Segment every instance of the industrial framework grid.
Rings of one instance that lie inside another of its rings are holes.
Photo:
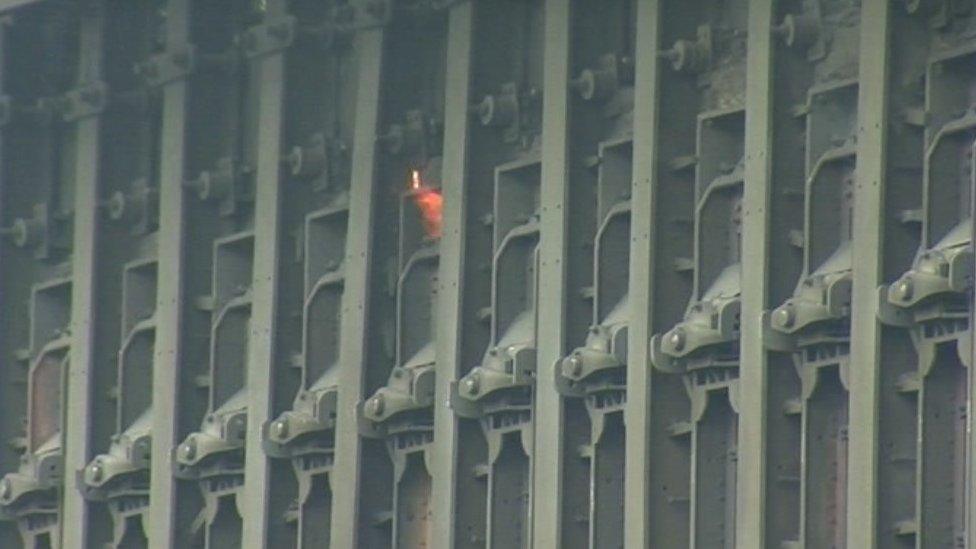
[[[976,0],[0,0],[0,548],[490,548],[819,549],[976,548],[976,437],[972,433],[973,190],[976,176]]]

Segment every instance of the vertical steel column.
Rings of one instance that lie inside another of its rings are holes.
[[[967,483],[965,495],[966,514],[965,519],[966,540],[964,544],[968,547],[976,547],[976,438],[973,434],[976,427],[976,375],[976,337],[972,337],[976,324],[976,288],[970,288],[969,301],[969,332],[970,358],[968,378],[967,407],[966,411],[968,442],[966,452],[967,464],[966,473]],[[970,216],[976,220],[976,190],[970,195]],[[973,185],[976,189],[976,150],[974,150],[971,168]],[[971,243],[976,244],[976,223],[972,224]],[[976,264],[970,267],[976,272]],[[976,253],[972,257],[976,261]]]
[[[5,92],[8,79],[6,75],[7,59],[7,45],[9,33],[7,24],[0,24],[0,97],[9,100]],[[0,227],[6,226],[7,219],[4,213],[5,203],[3,190],[11,185],[4,171],[0,169]],[[0,542],[9,543],[16,538],[15,530],[10,523],[0,526]],[[5,141],[7,130],[0,128],[0,166],[2,166],[6,155],[2,154],[4,150],[3,145]],[[10,299],[0,295],[0,306],[7,307]],[[0,288],[3,288],[6,278],[1,268],[0,271]],[[0,266],[2,266],[5,254],[0,254]],[[9,325],[4,321],[4,329],[10,330]]]
[[[769,266],[769,227],[771,182],[772,76],[772,0],[754,0],[750,2],[746,71],[745,174],[742,220],[742,285],[739,384],[739,426],[736,519],[736,547],[765,547],[766,521],[767,438],[765,425],[767,413],[767,353],[764,341],[763,313],[767,309]]]
[[[0,24],[0,96],[6,100],[9,96],[4,93],[7,89],[9,79],[7,75],[7,52],[9,36],[8,24]],[[0,169],[0,227],[6,226],[8,222],[7,218],[4,214],[5,208],[4,189],[10,187],[11,183],[8,179],[4,170]],[[16,538],[16,529],[13,524],[8,522],[7,524],[0,524],[0,544],[12,544]],[[7,128],[0,127],[0,166],[6,167],[6,155],[2,154],[4,150],[9,124],[6,124]],[[4,287],[6,279],[2,265],[6,256],[0,247],[0,288]],[[6,296],[0,295],[0,307],[9,307],[9,300]],[[5,330],[10,330],[10,325],[4,321],[3,326]],[[8,402],[8,414],[15,408]],[[0,379],[4,379],[5,372],[0,372]],[[5,431],[1,426],[0,432]],[[1,247],[4,242],[0,242]]]
[[[245,451],[243,502],[238,504],[243,518],[242,543],[244,547],[259,549],[267,546],[269,528],[267,510],[270,477],[268,456],[263,450],[262,426],[271,418],[276,361],[275,342],[278,299],[281,211],[282,196],[280,157],[283,122],[284,66],[284,50],[279,49],[253,60],[255,78],[258,83],[254,224],[254,260],[252,276],[253,297],[249,327],[247,369],[248,418]],[[266,19],[285,16],[286,4],[285,0],[270,0],[266,7]]]
[[[89,506],[75,486],[74,473],[84,468],[91,457],[93,391],[95,367],[93,363],[94,319],[98,305],[95,301],[98,270],[96,259],[99,218],[99,174],[100,108],[95,108],[75,121],[74,196],[74,220],[72,269],[71,338],[70,361],[67,374],[64,416],[64,484],[62,492],[62,543],[64,548],[81,549],[87,544]],[[103,29],[106,6],[100,0],[82,9],[79,48],[80,54],[77,84],[79,90],[94,89],[101,85],[103,48]]]
[[[184,306],[185,224],[184,178],[187,83],[184,79],[176,79],[164,84],[160,152],[158,256],[160,258],[156,310],[157,322],[154,355],[153,381],[152,454],[151,460],[149,526],[146,531],[150,547],[163,549],[173,547],[176,522],[176,481],[172,473],[171,450],[178,442],[180,413],[178,408],[182,367]],[[167,50],[183,47],[189,39],[190,0],[169,0],[167,7]]]
[[[857,265],[853,272],[852,295],[850,398],[850,429],[848,499],[849,503],[847,547],[871,549],[877,546],[878,426],[880,364],[879,359],[880,329],[877,316],[878,310],[877,288],[882,282],[882,223],[886,166],[886,140],[888,105],[888,80],[889,26],[892,6],[890,2],[867,2],[863,5],[858,118],[858,165],[856,177],[854,221],[852,243]]]
[[[442,180],[442,191],[444,204],[439,275],[439,321],[437,327],[437,363],[434,414],[434,465],[432,479],[431,511],[433,523],[431,542],[433,547],[454,547],[458,439],[458,419],[450,405],[451,383],[461,375],[460,354],[464,276],[466,225],[467,165],[472,53],[475,7],[472,2],[466,2],[451,8],[448,25]]]
[[[976,438],[973,434],[976,423],[974,419],[976,415],[976,375],[974,371],[976,367],[976,337],[973,337],[974,326],[976,326],[976,288],[970,288],[969,303],[969,333],[970,357],[968,380],[967,407],[967,431],[968,437],[966,478],[967,482],[965,497],[966,510],[965,523],[966,539],[964,544],[968,547],[976,547]],[[976,191],[970,195],[970,216],[976,220]],[[973,186],[976,190],[976,151],[974,149],[973,160],[971,168]],[[974,223],[970,237],[972,243],[976,246],[976,223]],[[976,272],[976,265],[970,267]],[[976,253],[972,258],[976,261]]]
[[[554,371],[564,354],[566,281],[565,257],[567,244],[568,139],[571,0],[547,0],[545,4],[545,55],[544,82],[545,98],[543,110],[540,235],[539,300],[537,342],[538,348],[537,373],[535,381],[535,435],[530,502],[532,506],[532,546],[538,549],[562,547],[561,509],[564,450],[563,400],[556,387]]]
[[[378,128],[380,89],[384,34],[382,29],[370,28],[358,32],[353,41],[358,56],[357,101],[353,144],[350,195],[349,231],[344,262],[347,277],[344,289],[341,333],[340,378],[335,444],[336,452],[335,464],[332,476],[334,497],[333,510],[331,549],[358,549],[359,500],[361,441],[357,423],[357,406],[363,397],[365,352],[369,339],[367,328],[368,292],[372,258],[373,210],[376,139]]]
[[[630,269],[630,302],[631,306],[627,368],[627,401],[625,409],[626,439],[625,538],[625,547],[636,548],[650,548],[649,527],[650,489],[649,467],[653,466],[650,450],[651,415],[651,388],[654,373],[650,363],[647,342],[654,330],[651,321],[654,304],[652,299],[655,228],[653,220],[657,190],[653,184],[658,154],[658,86],[660,62],[657,55],[660,23],[660,0],[638,0],[635,66],[634,142]]]

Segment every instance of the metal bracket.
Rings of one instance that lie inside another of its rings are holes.
[[[714,48],[712,30],[711,26],[706,24],[698,26],[695,40],[681,39],[677,40],[671,48],[658,53],[659,57],[668,61],[675,72],[695,74],[702,72],[711,64]]]
[[[57,110],[64,122],[72,122],[99,115],[104,109],[107,103],[108,95],[108,87],[104,82],[96,81],[67,92],[57,99]]]
[[[827,53],[827,43],[820,4],[816,1],[804,0],[801,13],[786,15],[780,24],[776,25],[772,28],[773,34],[779,36],[786,46],[805,50],[809,61],[817,61],[825,57]]]
[[[909,311],[903,308],[894,306],[888,299],[888,288],[885,284],[877,288],[877,308],[876,315],[880,322],[887,325],[899,327],[909,327],[913,325],[913,319]]]
[[[343,6],[339,6],[333,11],[332,19],[336,29],[342,32],[350,32],[384,27],[391,21],[394,9],[392,0],[367,0],[359,5],[348,4]]]
[[[287,48],[293,43],[295,36],[295,18],[291,16],[283,16],[252,27],[243,32],[238,38],[238,42],[247,57],[253,58],[272,54]]]
[[[187,44],[179,48],[154,55],[136,65],[133,70],[149,87],[158,87],[171,82],[185,79],[194,70],[196,62],[194,45]]]
[[[389,154],[403,156],[413,167],[419,167],[425,165],[439,145],[442,137],[442,122],[428,115],[420,110],[414,109],[406,112],[402,122],[391,124],[385,133],[378,136],[377,140],[383,144]]]
[[[237,210],[237,203],[253,200],[253,181],[248,180],[254,174],[249,167],[238,165],[231,157],[220,157],[212,169],[202,171],[196,178],[184,182],[184,187],[195,192],[199,200],[216,202],[220,215],[225,217],[233,215]]]
[[[118,190],[102,203],[108,218],[112,221],[128,227],[132,235],[144,235],[151,231],[158,223],[157,209],[158,205],[158,190],[151,186],[146,179],[142,178],[133,182],[127,190]]]

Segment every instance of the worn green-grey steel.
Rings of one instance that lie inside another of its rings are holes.
[[[976,547],[976,481],[973,212],[976,201],[976,0],[229,0],[89,1],[6,0],[0,14],[0,547],[21,548],[330,547],[334,549],[821,548]],[[125,422],[127,332],[133,318],[151,333],[138,373],[152,373],[135,389],[150,438],[135,444]],[[132,302],[126,278],[134,264],[154,271]],[[613,217],[627,228],[602,241]],[[242,316],[228,329],[223,315],[233,308]],[[107,470],[111,498],[98,492]]]
[[[249,325],[246,379],[262,382],[247,383],[248,421],[244,471],[245,478],[244,501],[238,503],[243,519],[242,546],[264,549],[269,542],[269,532],[274,530],[268,521],[267,502],[271,491],[268,457],[262,448],[262,427],[272,418],[275,371],[279,366],[275,346],[276,342],[279,281],[278,273],[283,244],[281,228],[283,182],[280,178],[280,152],[282,147],[284,72],[284,51],[278,50],[251,61],[256,65],[255,76],[258,82],[257,149],[255,172],[254,259],[252,290],[254,294]],[[265,12],[267,18],[282,17],[286,11],[286,1],[272,0],[266,3]]]
[[[850,429],[850,481],[848,485],[849,524],[861,526],[848,530],[848,547],[880,547],[877,532],[883,526],[878,523],[878,437],[880,372],[881,366],[878,350],[880,342],[876,289],[882,282],[883,243],[882,218],[886,169],[886,136],[888,108],[888,61],[892,4],[885,2],[867,2],[864,6],[861,48],[858,136],[859,162],[853,245],[859,268],[854,269],[852,296],[851,363],[859,366],[851,372]]]
[[[645,152],[634,156],[632,199],[633,203],[630,265],[632,321],[629,336],[636,341],[648,341],[654,328],[650,321],[653,316],[654,245],[656,234],[653,218],[659,190],[654,184],[659,152],[659,81],[662,62],[657,55],[661,21],[659,0],[638,2],[635,62],[635,96],[639,98],[634,105],[634,150]],[[648,366],[649,361],[647,345],[629,345],[627,358],[626,453],[625,461],[627,484],[625,492],[625,547],[651,547],[649,531],[661,518],[650,514],[653,486],[649,471],[654,462],[652,444],[648,434],[654,421],[652,405],[654,374]]]
[[[448,25],[444,127],[444,157],[442,171],[442,191],[445,202],[461,206],[443,211],[441,247],[437,348],[436,388],[434,398],[434,438],[437,442],[434,470],[441,473],[433,476],[431,490],[431,512],[434,522],[431,532],[432,546],[451,547],[455,546],[456,526],[455,512],[458,494],[457,485],[459,475],[458,460],[458,420],[450,406],[452,383],[460,376],[462,311],[465,288],[463,273],[466,254],[467,225],[464,215],[468,193],[467,164],[469,152],[467,145],[470,119],[472,48],[475,11],[474,3],[466,2],[451,9]]]
[[[768,474],[766,418],[769,413],[767,360],[764,336],[763,313],[768,307],[769,256],[771,195],[773,191],[771,156],[776,153],[772,139],[772,75],[773,37],[769,31],[773,23],[773,1],[750,1],[746,84],[745,189],[743,198],[742,229],[742,289],[739,404],[740,425],[739,429],[736,532],[736,545],[744,547],[767,547],[767,496]]]
[[[185,345],[183,326],[185,321],[187,231],[186,201],[190,198],[183,184],[185,176],[186,123],[188,83],[183,79],[176,79],[163,86],[163,122],[160,139],[161,161],[160,165],[159,232],[159,256],[167,258],[167,276],[159,277],[156,308],[157,326],[153,374],[153,403],[152,432],[156,443],[152,446],[149,513],[153,519],[147,531],[147,540],[152,547],[169,547],[176,544],[177,528],[185,527],[176,508],[176,502],[181,493],[172,474],[171,452],[182,435],[180,427],[180,402],[183,377],[180,373]],[[190,4],[188,0],[173,0],[168,3],[167,40],[166,49],[181,48],[188,41],[190,26]]]
[[[352,148],[351,194],[349,220],[350,230],[346,246],[345,270],[347,274],[342,300],[341,352],[340,357],[341,375],[335,442],[336,454],[333,477],[333,493],[339,495],[334,502],[332,524],[346,526],[332,529],[331,548],[355,549],[365,543],[359,528],[360,483],[362,475],[370,473],[361,469],[361,443],[356,414],[357,405],[365,397],[364,378],[365,351],[371,337],[366,332],[370,273],[372,266],[372,229],[374,222],[374,199],[378,193],[375,175],[381,76],[384,33],[382,29],[369,29],[358,33],[353,40],[359,62],[355,126]]]
[[[98,280],[99,267],[96,262],[99,230],[99,203],[100,118],[96,112],[75,122],[76,126],[74,181],[75,185],[74,254],[72,261],[73,277],[71,330],[72,334],[70,366],[67,374],[64,430],[64,471],[82,470],[92,456],[94,379],[95,373],[94,354],[96,315],[99,311],[96,299],[96,285],[105,282]],[[82,19],[78,84],[79,88],[99,84],[102,75],[103,53],[104,4],[96,3],[92,11]],[[71,491],[65,491],[62,522],[76,526],[62,530],[62,543],[65,548],[80,549],[88,543],[89,512],[87,503]]]
[[[545,44],[544,99],[541,155],[543,159],[540,188],[540,252],[538,277],[541,281],[538,298],[537,366],[540,372],[535,381],[535,438],[531,461],[531,501],[532,547],[545,548],[571,547],[577,540],[563,539],[561,506],[552,503],[562,501],[565,460],[570,458],[563,452],[565,445],[564,402],[555,385],[556,376],[546,373],[551,368],[558,368],[559,361],[565,353],[566,307],[567,286],[566,281],[569,212],[568,199],[569,176],[568,153],[569,110],[570,46],[571,2],[567,0],[545,0]]]

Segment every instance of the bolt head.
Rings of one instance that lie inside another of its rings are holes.
[[[385,408],[385,402],[383,397],[380,393],[368,400],[367,407],[367,411],[370,415],[375,416],[380,416],[383,412]]]
[[[580,356],[576,354],[574,354],[564,361],[564,372],[567,376],[572,377],[578,376],[582,373],[583,363]]]
[[[495,107],[494,109],[494,98],[490,95],[486,95],[475,109],[478,118],[482,125],[487,126],[493,122]]]
[[[679,72],[691,69],[694,61],[694,45],[691,41],[682,39],[675,42],[671,50],[665,53],[667,59],[671,61],[672,69]]]
[[[271,426],[271,433],[274,438],[279,439],[283,439],[287,437],[289,433],[289,429],[288,422],[280,419],[273,422]]]
[[[773,321],[776,326],[787,328],[792,327],[795,322],[795,307],[791,304],[786,304],[776,309],[773,314]]]
[[[469,394],[474,395],[478,393],[480,388],[478,377],[476,375],[472,375],[464,380],[464,385],[465,391]]]
[[[684,349],[686,341],[686,336],[684,330],[680,328],[675,328],[677,329],[672,330],[667,340],[670,346],[676,351],[680,351]]]
[[[11,239],[15,246],[19,248],[23,248],[27,246],[31,239],[31,232],[26,220],[22,218],[18,218],[14,222],[11,234]]]
[[[108,215],[111,220],[116,221],[122,220],[126,212],[126,196],[120,191],[113,193],[109,199],[107,205]]]
[[[285,162],[288,166],[292,176],[300,175],[302,170],[304,156],[302,147],[298,146],[294,146],[285,158]]]
[[[913,296],[914,286],[911,278],[906,277],[898,283],[895,290],[897,298],[902,301],[909,301]]]
[[[203,171],[200,175],[197,181],[196,187],[199,200],[206,201],[214,198],[215,192],[214,179],[212,175],[209,171]]]
[[[97,462],[91,464],[88,469],[89,477],[92,482],[99,482],[102,480],[104,473],[103,467]]]
[[[591,69],[584,69],[577,78],[573,81],[573,85],[580,97],[586,100],[590,100],[594,98],[596,94],[597,88],[596,76]]]
[[[189,438],[185,443],[181,445],[179,450],[180,456],[183,460],[187,461],[192,460],[196,457],[197,449],[196,442],[194,438]]]

